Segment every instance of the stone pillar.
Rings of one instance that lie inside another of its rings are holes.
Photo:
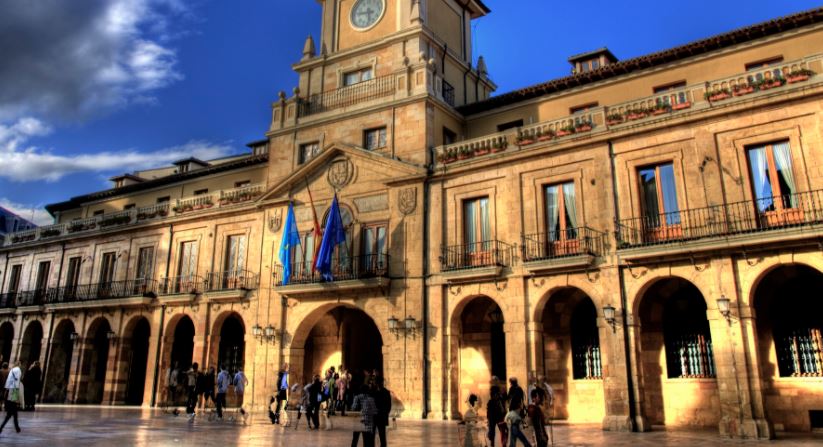
[[[641,329],[639,324],[635,322],[634,317],[628,313],[628,330],[629,352],[630,357],[629,361],[631,366],[632,391],[634,394],[634,422],[636,430],[642,432],[651,431],[651,424],[645,414],[644,403],[645,399],[644,392],[642,365],[642,356],[640,350],[640,341]]]
[[[544,375],[545,369],[543,351],[543,330],[542,323],[533,321],[531,321],[526,324],[527,336],[526,334],[527,346],[527,352],[528,358],[532,360],[529,365],[529,374]]]
[[[597,323],[600,340],[601,354],[601,365],[603,381],[605,408],[605,415],[602,426],[603,430],[614,431],[631,431],[633,426],[630,414],[630,403],[628,386],[624,340],[627,335],[622,326],[616,323],[614,327],[607,323],[603,318],[599,316]]]
[[[525,391],[527,387],[528,372],[530,371],[531,367],[528,357],[528,338],[527,323],[523,322],[505,322],[504,327],[506,350],[506,372],[509,377],[500,379],[508,384],[508,378],[515,377],[518,379],[518,383]]]

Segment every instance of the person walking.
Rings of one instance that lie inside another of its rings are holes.
[[[348,373],[341,369],[341,373],[337,381],[337,406],[339,411],[341,411],[341,415],[345,417],[346,405],[346,397],[348,389],[349,382],[348,381]]]
[[[16,366],[9,371],[4,387],[7,393],[7,397],[5,404],[6,417],[0,427],[0,434],[12,417],[17,434],[21,432],[18,419],[18,406],[22,397],[20,392],[22,373],[21,369]]]
[[[509,428],[509,447],[516,447],[518,439],[525,447],[532,447],[525,434],[523,431],[523,419],[521,416],[521,408],[518,404],[513,404],[510,409],[505,418],[506,423]]]
[[[167,404],[170,406],[176,405],[179,370],[178,362],[174,362],[172,366],[169,367],[166,374],[167,398]]]
[[[272,421],[273,424],[278,424],[280,420],[280,413],[284,401],[287,401],[287,392],[289,388],[289,364],[285,363],[282,368],[278,373],[276,399],[276,408],[274,413],[274,417]]]
[[[334,372],[333,377],[329,379],[327,384],[329,392],[328,397],[328,416],[335,416],[337,398],[338,396],[337,387],[337,383],[339,379],[339,374]]]
[[[3,362],[0,368],[0,385],[4,385],[9,374],[9,366],[7,362]],[[7,396],[6,395],[6,390],[4,386],[0,391],[0,410],[2,409]]]
[[[534,429],[535,437],[536,447],[547,447],[549,440],[545,427],[546,423],[541,407],[543,403],[543,393],[539,387],[530,392],[530,399],[532,402],[528,407],[527,412],[529,419]]]
[[[518,384],[518,380],[516,377],[512,377],[509,379],[510,387],[508,392],[509,408],[510,410],[515,407],[519,409],[524,409],[525,394],[522,388]]]
[[[42,372],[39,361],[34,361],[26,372],[23,377],[23,381],[25,397],[24,399],[25,405],[24,411],[34,411],[37,395],[39,395],[42,385]]]
[[[351,447],[357,447],[361,434],[363,438],[363,445],[366,447],[374,447],[375,435],[375,418],[378,414],[378,410],[374,399],[371,394],[371,389],[365,384],[361,386],[359,393],[354,398],[352,406],[353,411],[360,411],[361,415],[361,424],[353,433]]]
[[[199,365],[197,363],[193,363],[190,369],[186,373],[186,387],[187,395],[186,412],[188,416],[189,422],[193,422],[196,414],[195,409],[197,402],[197,382]]]
[[[247,416],[245,411],[243,407],[244,395],[244,391],[249,382],[242,369],[242,367],[238,367],[238,370],[233,379],[234,389],[237,405],[238,405],[240,414],[244,417],[244,423]]]
[[[211,400],[212,404],[216,405],[215,396],[215,369],[212,365],[205,374],[203,374],[202,388],[200,391],[203,397],[203,401],[202,408],[206,408],[209,400]]]
[[[226,394],[231,381],[230,376],[224,365],[221,365],[221,370],[217,377],[217,393],[215,402],[218,419],[222,421],[223,415],[223,410],[226,406]]]
[[[507,446],[508,434],[508,428],[504,420],[506,414],[505,409],[505,402],[501,395],[499,386],[493,385],[490,389],[490,399],[487,404],[486,411],[487,409],[488,430],[487,437],[491,446],[494,446],[495,427],[499,432],[502,447]]]
[[[305,387],[304,390],[308,397],[308,401],[307,416],[311,421],[315,429],[319,429],[319,408],[321,399],[322,385],[319,375],[315,375],[312,382]]]
[[[380,376],[375,377],[375,387],[373,395],[378,412],[375,418],[375,426],[376,432],[379,438],[381,447],[387,447],[386,428],[389,423],[389,416],[391,412],[392,404],[391,392],[385,388],[384,379],[381,375]]]

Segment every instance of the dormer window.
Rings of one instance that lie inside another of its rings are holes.
[[[618,62],[618,59],[606,48],[604,47],[597,50],[570,57],[568,60],[573,66],[572,70],[573,74],[579,74],[597,70],[607,65]]]

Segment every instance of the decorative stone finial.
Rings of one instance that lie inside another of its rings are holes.
[[[308,60],[314,57],[316,53],[316,49],[315,46],[314,41],[311,35],[309,35],[306,40],[304,45],[302,61]]]
[[[325,42],[322,42],[321,45],[321,53],[320,51],[321,56],[326,56],[328,53],[327,47]]]
[[[412,24],[418,24],[422,23],[420,0],[413,0],[411,9],[410,20]]]
[[[286,95],[285,91],[281,90],[278,94],[278,97],[280,101],[285,101],[286,99]]]
[[[477,70],[480,76],[482,77],[486,77],[488,73],[487,65],[483,56],[478,57],[477,66]]]
[[[293,94],[295,97],[299,97],[300,92],[300,88],[298,87],[294,87],[293,90]]]

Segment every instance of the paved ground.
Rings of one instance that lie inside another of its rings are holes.
[[[0,436],[0,445],[24,445],[54,447],[61,446],[105,446],[109,447],[148,446],[156,447],[167,446],[279,446],[302,447],[340,447],[350,445],[351,434],[341,429],[330,431],[308,432],[303,424],[298,431],[272,426],[264,415],[254,415],[246,426],[228,422],[210,422],[202,417],[190,425],[183,416],[175,417],[158,411],[118,408],[43,407],[35,413],[21,413],[22,433],[18,434],[8,425]],[[602,432],[598,427],[576,426],[559,426],[554,429],[557,446],[648,446],[652,447],[675,446],[745,445],[776,446],[823,446],[823,435],[810,435],[799,437],[783,438],[772,442],[744,442],[719,439],[714,433],[690,432],[614,433]],[[390,445],[406,447],[457,447],[457,425],[453,422],[399,421],[398,430],[388,432]]]

